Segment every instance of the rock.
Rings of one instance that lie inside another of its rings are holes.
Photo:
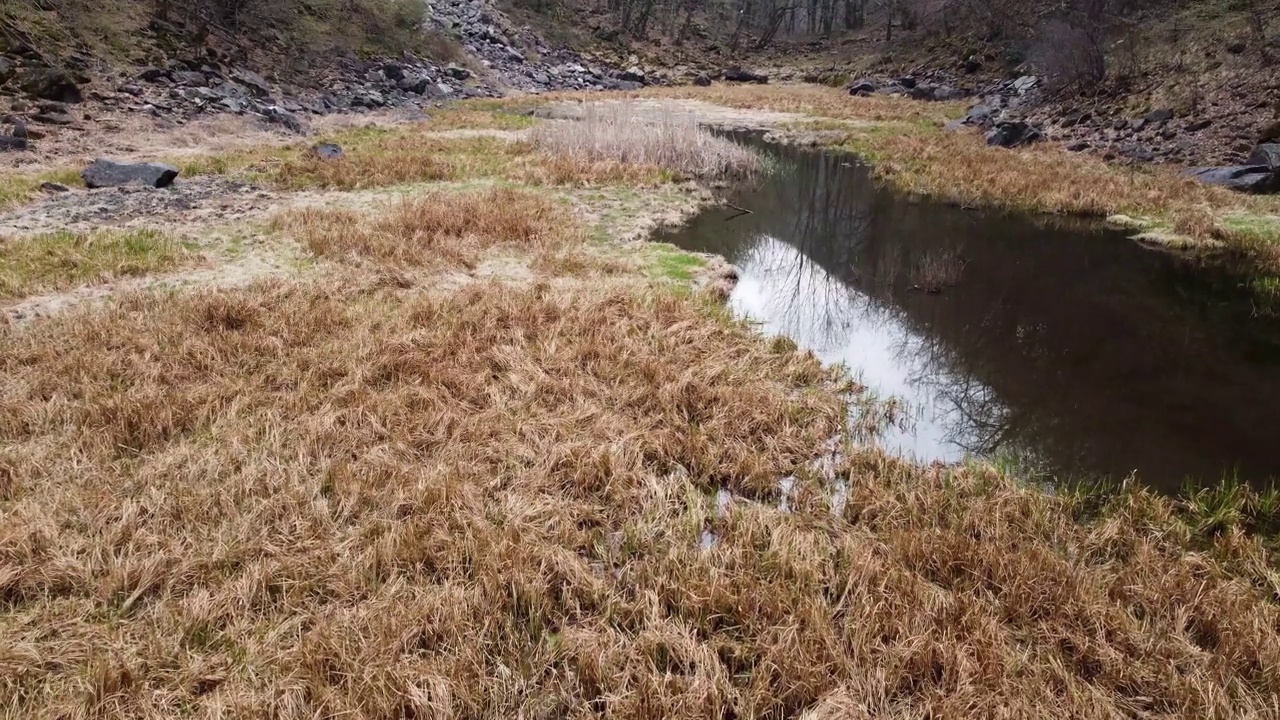
[[[1198,132],[1208,128],[1213,124],[1213,121],[1209,119],[1200,119],[1187,124],[1185,130],[1189,132]]]
[[[381,75],[387,79],[393,81],[398,81],[405,78],[405,71],[402,65],[394,62],[389,62],[384,64],[381,70]]]
[[[31,116],[33,122],[51,125],[66,126],[74,124],[75,120],[72,116],[64,112],[49,112],[43,111]]]
[[[1013,148],[1041,140],[1043,136],[1039,130],[1024,121],[1005,121],[997,124],[996,128],[987,136],[987,144],[1007,148]]]
[[[1257,146],[1248,157],[1246,161],[1246,165],[1267,166],[1280,173],[1280,143],[1265,143]]]
[[[984,104],[978,104],[970,108],[967,113],[965,118],[960,121],[965,125],[977,127],[987,127],[991,125],[995,113],[995,109]]]
[[[51,68],[28,68],[19,77],[19,86],[25,93],[41,99],[51,100],[69,103],[81,103],[84,98],[77,78],[65,71]]]
[[[1081,152],[1090,148],[1091,144],[1087,141],[1080,140],[1067,146],[1066,149],[1071,152]]]
[[[261,115],[270,123],[283,125],[293,132],[299,134],[306,134],[307,128],[303,121],[295,114],[282,107],[275,105],[263,107]]]
[[[618,74],[618,79],[643,84],[647,84],[646,76],[643,70],[637,66],[633,66]]]
[[[1020,96],[1024,95],[1037,86],[1039,82],[1039,78],[1035,76],[1022,76],[1013,81],[1011,85],[1012,89]]]
[[[1257,139],[1257,144],[1264,144],[1278,140],[1280,140],[1280,120],[1273,123],[1263,130]]]
[[[613,90],[630,91],[640,90],[644,87],[641,83],[628,80],[613,80],[605,82],[605,87]]]
[[[948,101],[962,99],[968,96],[967,92],[948,85],[941,85],[933,88],[930,99],[937,101]]]
[[[340,145],[333,143],[323,143],[312,146],[311,151],[312,155],[323,160],[336,160],[344,158],[344,151]]]
[[[768,76],[763,74],[747,70],[739,66],[731,66],[723,71],[723,78],[725,81],[736,82],[748,82],[760,84],[767,84],[768,80]]]
[[[976,72],[982,68],[982,63],[975,56],[971,56],[962,62],[962,70],[967,74],[971,74]]]
[[[866,96],[876,92],[878,86],[876,82],[869,78],[864,78],[853,82],[847,86],[848,93],[852,96]]]
[[[1150,112],[1142,119],[1147,124],[1157,124],[1166,122],[1173,118],[1174,114],[1171,109],[1158,109]]]
[[[121,163],[105,159],[97,159],[81,173],[87,187],[92,188],[114,187],[138,183],[157,188],[164,188],[172,184],[180,172],[177,168],[162,163],[141,163],[135,164]]]
[[[5,57],[0,56],[0,85],[10,80],[16,72],[14,63]]]
[[[466,80],[471,78],[474,74],[468,69],[460,66],[454,63],[450,63],[445,68],[445,73],[451,77],[458,80]]]
[[[259,98],[270,98],[272,91],[270,84],[261,76],[254,72],[243,69],[236,69],[230,72],[230,77],[242,86],[248,89],[249,93]]]
[[[176,71],[171,74],[172,81],[178,84],[196,87],[207,87],[209,83],[208,79],[203,73],[195,71]]]
[[[62,193],[69,192],[70,188],[62,184],[50,182],[44,182],[40,185],[40,189],[45,192],[52,193]]]
[[[27,138],[21,137],[0,136],[0,152],[15,151],[23,151],[29,149],[29,144]]]
[[[143,81],[153,83],[157,82],[163,79],[167,81],[170,77],[169,71],[164,69],[152,67],[145,69],[139,73],[138,78]]]
[[[417,78],[406,78],[406,80],[413,80],[410,84],[402,89],[419,95],[423,95],[427,93],[428,86],[432,84],[431,78],[423,77]]]
[[[127,83],[122,85],[117,89],[121,92],[136,97],[141,96],[144,92],[143,88],[139,85],[135,83]]]
[[[707,73],[703,72],[696,75],[692,82],[695,86],[702,87],[708,87],[713,83]]]
[[[1247,165],[1241,166],[1194,168],[1188,169],[1184,174],[1206,183],[1218,185],[1242,192],[1259,193],[1269,193],[1280,189],[1280,173],[1274,172],[1269,166]]]
[[[27,127],[23,120],[19,118],[12,118],[12,122],[13,128],[11,132],[11,137],[21,138],[25,138],[29,137],[29,132]]]
[[[1241,41],[1233,41],[1225,46],[1225,49],[1228,53],[1236,55],[1242,54],[1247,48],[1246,43]]]
[[[914,90],[917,86],[917,81],[912,77],[907,76],[896,80],[896,84],[907,90]]]

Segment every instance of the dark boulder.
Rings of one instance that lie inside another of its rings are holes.
[[[333,143],[324,143],[315,145],[311,148],[311,152],[314,157],[323,160],[338,160],[344,158],[344,151],[340,145]]]
[[[702,87],[709,87],[712,83],[711,79],[706,72],[703,73],[699,73],[692,81],[695,86]]]
[[[1185,130],[1189,132],[1197,132],[1206,129],[1212,125],[1213,121],[1209,119],[1200,119],[1187,124]]]
[[[198,87],[206,87],[209,83],[207,76],[200,72],[184,70],[172,72],[170,77],[176,83],[189,86]]]
[[[1184,171],[1186,175],[1206,183],[1218,185],[1242,192],[1259,193],[1268,193],[1280,190],[1280,174],[1265,165],[1248,165],[1240,166],[1193,168]]]
[[[1026,122],[1019,121],[999,122],[987,137],[987,145],[1009,148],[1014,148],[1041,140],[1043,136],[1040,131]]]
[[[1150,112],[1142,118],[1146,124],[1156,124],[1166,122],[1173,118],[1174,114],[1171,109],[1157,109]]]
[[[162,163],[142,163],[134,164],[117,162],[105,159],[97,159],[81,173],[88,188],[114,187],[138,183],[157,188],[169,187],[181,172],[176,168]]]
[[[230,77],[238,83],[248,89],[248,92],[258,98],[270,98],[272,91],[270,84],[261,76],[254,72],[243,69],[237,69],[230,72]]]
[[[152,67],[145,69],[139,73],[138,78],[143,81],[153,83],[165,80],[170,79],[170,72],[164,69]]]
[[[902,77],[896,81],[896,84],[905,89],[910,90],[917,88],[917,81],[912,77]]]
[[[1066,149],[1071,152],[1081,152],[1090,148],[1092,143],[1082,140],[1069,144]]]
[[[847,86],[848,93],[853,96],[866,96],[870,95],[876,91],[878,87],[877,83],[873,80],[869,78],[864,78],[853,82]]]
[[[1269,167],[1280,173],[1280,143],[1265,143],[1257,146],[1248,157],[1246,161],[1246,165],[1253,165]]]
[[[643,85],[647,83],[646,75],[641,68],[634,66],[617,74],[617,79],[628,81],[639,83]]]
[[[747,82],[761,84],[765,84],[769,81],[767,75],[747,70],[739,66],[732,66],[725,69],[723,73],[723,80],[733,82]]]
[[[397,81],[405,78],[405,72],[404,68],[401,64],[394,62],[388,62],[383,65],[381,72],[383,77],[392,81]]]
[[[42,111],[30,117],[33,122],[49,125],[68,126],[74,124],[75,120],[69,113],[53,111]]]
[[[0,136],[0,152],[15,151],[22,151],[30,148],[27,138],[21,137]]]
[[[993,108],[984,104],[977,104],[970,108],[967,112],[965,117],[960,122],[965,125],[977,127],[987,127],[991,125],[995,112]]]
[[[28,68],[19,76],[19,86],[23,92],[41,99],[70,103],[81,103],[84,99],[79,78],[63,70],[51,68]]]

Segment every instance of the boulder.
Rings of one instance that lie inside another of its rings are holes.
[[[1264,129],[1257,139],[1257,144],[1265,144],[1280,140],[1280,121],[1276,121]]]
[[[723,80],[733,82],[748,82],[760,84],[766,84],[768,81],[768,76],[763,74],[747,70],[739,66],[731,66],[723,71]]]
[[[387,62],[382,66],[381,75],[387,79],[393,81],[399,81],[405,77],[405,70],[401,64],[393,62]]]
[[[853,82],[848,85],[847,89],[850,95],[855,96],[867,96],[877,91],[878,86],[876,82],[869,78],[864,78]]]
[[[27,138],[21,137],[0,136],[0,152],[17,151],[21,151],[29,149],[29,144]]]
[[[344,151],[340,145],[333,143],[324,143],[315,145],[311,148],[311,152],[314,157],[323,160],[336,160],[344,158]]]
[[[1280,174],[1265,165],[1247,165],[1241,166],[1192,168],[1185,171],[1186,175],[1206,183],[1218,185],[1242,192],[1259,193],[1268,193],[1280,190]]]
[[[908,77],[899,78],[896,82],[897,85],[908,90],[914,90],[917,86],[917,81],[912,77],[908,76]]]
[[[47,111],[41,111],[30,118],[34,122],[50,125],[66,126],[74,124],[74,118],[69,114],[65,112]]]
[[[1257,146],[1248,157],[1246,161],[1246,165],[1253,165],[1269,167],[1280,173],[1280,143],[1265,143]]]
[[[637,66],[633,66],[618,74],[618,79],[628,81],[639,83],[643,85],[647,82],[646,76],[643,70]]]
[[[1157,124],[1166,122],[1173,118],[1174,114],[1171,109],[1157,109],[1150,112],[1141,119],[1147,124]]]
[[[1091,144],[1087,141],[1082,140],[1073,143],[1067,146],[1066,149],[1071,152],[1081,152],[1090,148]]]
[[[180,172],[177,168],[161,163],[142,163],[134,164],[117,162],[106,159],[97,159],[81,173],[87,187],[92,188],[114,187],[138,183],[157,188],[164,188],[172,184]]]
[[[161,68],[152,67],[145,69],[139,73],[138,78],[143,81],[154,83],[164,79],[169,79],[170,75],[169,71]]]
[[[454,63],[450,63],[444,69],[446,74],[455,79],[460,80],[466,80],[472,78],[472,72],[468,69],[460,66]]]
[[[1202,119],[1194,121],[1187,124],[1185,130],[1189,132],[1197,132],[1206,129],[1212,125],[1213,121],[1209,119]]]
[[[1022,121],[999,122],[987,137],[987,145],[1009,148],[1013,148],[1041,140],[1043,136],[1039,130],[1027,123]]]
[[[249,93],[259,98],[269,98],[272,91],[270,84],[261,76],[251,71],[243,69],[234,69],[229,76],[239,84],[247,89]]]
[[[176,83],[196,87],[207,87],[209,80],[203,73],[195,71],[175,71],[171,73],[171,79]]]
[[[1039,78],[1035,76],[1022,76],[1013,81],[1011,85],[1012,89],[1019,95],[1024,95],[1037,86],[1039,82]]]
[[[702,87],[708,87],[713,83],[707,73],[703,72],[698,74],[692,81],[695,86]]]
[[[41,99],[70,103],[81,103],[84,99],[78,78],[65,71],[52,68],[28,68],[19,77],[19,86],[25,93]]]

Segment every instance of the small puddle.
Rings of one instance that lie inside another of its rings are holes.
[[[753,214],[717,207],[658,239],[689,250],[720,254],[740,269],[741,280],[729,300],[736,311],[760,323],[767,334],[785,334],[829,363],[843,363],[877,395],[901,400],[905,420],[881,433],[879,443],[915,460],[954,462],[974,455],[1011,462],[1047,478],[1124,478],[1136,473],[1141,483],[1174,493],[1187,481],[1214,482],[1228,474],[1262,487],[1280,474],[1280,335],[1276,323],[1254,318],[1249,295],[1229,273],[1141,246],[1092,223],[1046,224],[1033,218],[974,212],[905,197],[874,185],[867,167],[846,156],[764,145],[780,165],[773,175],[734,192],[730,201]]]

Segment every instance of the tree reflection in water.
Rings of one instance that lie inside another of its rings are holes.
[[[1252,319],[1233,278],[1140,248],[1114,233],[969,212],[916,201],[876,188],[867,169],[839,156],[776,149],[779,172],[734,194],[733,202],[754,212],[727,222],[727,212],[711,211],[665,239],[687,248],[721,254],[739,267],[742,279],[731,300],[736,308],[761,322],[766,332],[787,334],[828,362],[842,362],[879,395],[901,398],[911,420],[907,431],[890,428],[882,442],[921,460],[955,461],[969,454],[998,455],[1046,467],[1057,474],[1125,477],[1136,469],[1145,482],[1175,490],[1187,475],[1213,480],[1232,465],[1259,482],[1280,473],[1280,447],[1273,443],[1274,414],[1280,407],[1280,343],[1274,326]],[[959,283],[935,295],[912,291],[910,277],[923,258],[962,257],[965,267]]]

